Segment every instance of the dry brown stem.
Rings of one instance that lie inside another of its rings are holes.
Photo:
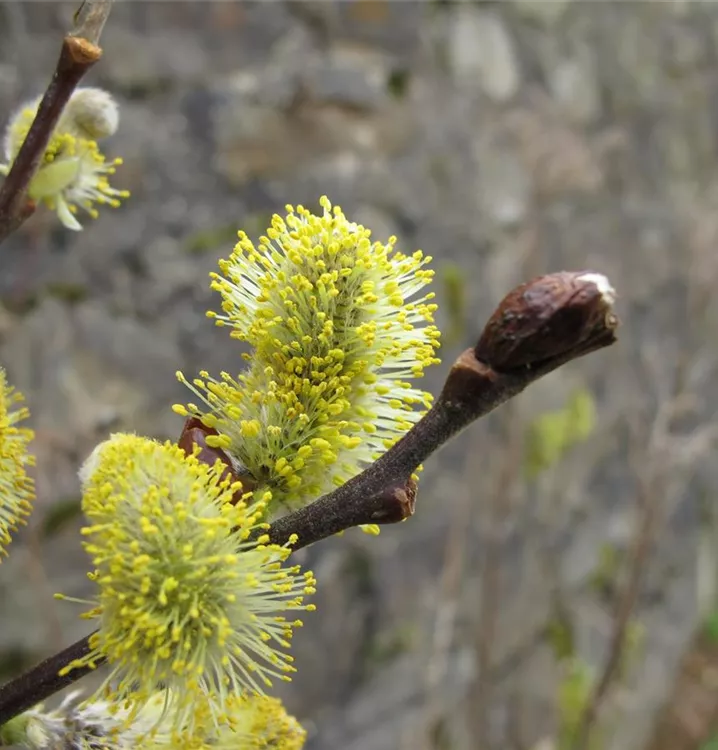
[[[656,488],[641,481],[638,492],[638,501],[641,515],[640,522],[635,534],[629,559],[630,563],[627,581],[618,599],[614,615],[607,657],[582,717],[576,733],[575,750],[588,750],[592,731],[597,721],[600,709],[611,687],[619,676],[625,650],[627,632],[639,595],[644,573],[654,538],[658,517],[658,511],[655,499]]]
[[[110,13],[113,0],[84,0],[74,15],[74,26],[69,36],[81,38],[90,44],[95,46],[99,45],[100,38],[104,27]]]

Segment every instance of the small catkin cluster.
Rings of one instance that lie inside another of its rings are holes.
[[[0,727],[0,743],[38,750],[61,748],[68,750],[275,750],[302,750],[307,732],[286,712],[280,700],[264,696],[244,696],[227,701],[227,720],[217,730],[202,721],[207,718],[206,701],[197,706],[194,717],[195,731],[190,734],[174,722],[166,707],[174,704],[177,698],[167,689],[155,691],[139,709],[133,712],[122,704],[97,698],[82,701],[79,693],[70,694],[55,710],[46,710],[42,705],[37,706]]]
[[[83,510],[90,524],[83,529],[84,545],[93,562],[99,596],[85,616],[96,621],[98,629],[91,639],[91,653],[67,667],[91,666],[103,656],[111,667],[102,692],[116,700],[128,699],[138,710],[162,684],[175,696],[164,709],[185,737],[193,737],[208,724],[217,728],[231,721],[233,700],[263,693],[275,678],[286,681],[294,670],[288,650],[299,611],[314,609],[302,599],[316,590],[313,574],[284,564],[290,548],[270,544],[261,520],[266,511],[264,501],[236,500],[239,484],[222,477],[224,465],[208,466],[171,443],[162,444],[133,435],[115,435],[96,449],[81,472],[83,483]],[[197,707],[207,704],[207,719],[197,720]]]
[[[242,748],[261,750],[301,750],[306,740],[306,732],[296,719],[288,714],[279,699],[266,696],[241,697],[233,702],[231,719],[220,734],[219,739],[220,745],[223,741],[227,750]]]
[[[220,262],[220,274],[213,274],[212,287],[222,295],[222,314],[208,313],[218,325],[232,327],[231,336],[252,346],[248,367],[237,376],[224,372],[217,378],[204,371],[190,382],[180,372],[177,377],[192,390],[200,402],[174,406],[177,413],[196,417],[218,432],[206,442],[225,451],[241,474],[250,475],[254,486],[271,492],[271,515],[303,506],[331,488],[342,484],[379,456],[411,427],[430,403],[431,395],[412,386],[412,379],[421,377],[426,367],[437,362],[439,332],[433,324],[433,293],[423,293],[434,273],[425,266],[432,260],[418,251],[408,256],[395,249],[396,238],[372,243],[369,230],[347,220],[340,208],[321,198],[322,211],[318,216],[303,207],[287,207],[287,217],[273,216],[271,226],[256,247],[243,231],[230,258]]]
[[[18,525],[24,523],[25,517],[29,515],[34,494],[34,484],[26,469],[34,464],[34,457],[28,453],[28,445],[34,435],[31,429],[17,426],[20,422],[28,418],[29,412],[27,408],[20,405],[24,399],[22,395],[9,385],[4,370],[0,367],[0,561],[7,553],[6,547],[11,541],[10,533],[17,529]]]
[[[98,215],[96,206],[103,205],[118,207],[122,198],[128,197],[129,192],[112,188],[108,180],[122,160],[118,159],[108,161],[99,149],[98,141],[115,133],[119,119],[117,104],[107,92],[96,88],[81,88],[74,92],[65,108],[51,137],[38,168],[29,185],[28,194],[30,199],[43,203],[56,212],[65,227],[76,231],[82,228],[76,216],[80,208],[94,218]],[[40,104],[39,98],[22,106],[12,118],[7,128],[4,140],[4,153],[7,164],[0,166],[0,174],[7,174],[27,136]]]
[[[340,208],[321,198],[321,214],[288,206],[286,218],[276,216],[257,248],[244,233],[211,285],[222,296],[222,313],[209,313],[218,325],[230,327],[232,336],[252,346],[245,370],[238,375],[202,373],[190,382],[178,375],[200,400],[174,410],[205,425],[199,442],[161,443],[132,435],[116,435],[96,448],[80,472],[83,488],[84,546],[91,558],[97,596],[85,616],[97,623],[88,654],[67,666],[63,673],[106,660],[110,669],[97,697],[74,710],[75,723],[92,728],[73,748],[216,748],[300,750],[306,733],[277,700],[263,695],[274,679],[287,680],[294,669],[288,650],[299,612],[314,609],[304,598],[316,592],[314,575],[286,562],[297,536],[282,546],[270,543],[268,522],[277,512],[296,509],[351,478],[398,440],[431,404],[430,395],[412,385],[436,359],[440,333],[433,324],[433,295],[425,290],[434,275],[421,251],[408,256],[396,250],[394,236],[385,243],[371,241],[368,229],[347,220]]]

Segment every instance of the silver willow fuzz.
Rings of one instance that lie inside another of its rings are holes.
[[[35,435],[30,428],[17,427],[18,423],[28,418],[29,412],[27,408],[18,405],[24,400],[22,395],[8,384],[5,371],[0,367],[0,560],[7,555],[6,547],[11,541],[10,532],[15,531],[19,525],[24,523],[31,510],[31,503],[34,498],[34,482],[27,474],[26,467],[34,465],[34,457],[28,453],[28,445]]]
[[[128,722],[129,710],[117,703],[101,699],[81,701],[79,692],[70,693],[56,709],[48,710],[41,704],[7,722],[0,729],[0,745],[8,744],[32,750],[47,750],[51,748],[62,748],[66,750],[126,750],[158,748],[172,746],[178,750],[186,744],[172,726],[168,726],[163,720],[164,706],[173,699],[164,691],[157,691],[140,710],[135,712],[132,721]]]
[[[294,510],[335,486],[341,485],[373,461],[409,429],[431,402],[431,395],[412,386],[411,380],[422,376],[426,367],[439,361],[435,356],[440,333],[432,323],[436,305],[430,302],[434,295],[422,293],[434,273],[424,267],[432,260],[418,251],[409,256],[395,250],[396,237],[391,237],[386,244],[370,241],[370,230],[351,222],[325,197],[320,200],[323,212],[316,216],[305,208],[288,206],[285,219],[277,215],[257,248],[242,231],[230,259],[220,261],[221,274],[213,274],[212,288],[222,295],[222,314],[208,313],[219,325],[232,327],[231,336],[252,345],[248,368],[236,377],[224,372],[217,379],[204,372],[190,384],[180,372],[177,377],[193,391],[202,404],[175,405],[178,414],[195,416],[219,434],[207,437],[207,444],[225,451],[239,476],[248,478],[251,485],[271,491],[271,512]]]
[[[296,719],[287,713],[281,701],[276,698],[265,696],[249,696],[237,700],[234,705],[231,720],[226,728],[220,730],[217,745],[228,750],[300,750],[305,746],[306,732]]]
[[[314,608],[303,604],[303,596],[315,592],[312,573],[300,573],[298,566],[283,567],[290,549],[269,544],[260,520],[265,512],[264,503],[231,502],[239,485],[221,477],[224,465],[207,466],[170,443],[161,444],[138,436],[120,434],[98,446],[83,468],[83,510],[90,524],[83,529],[84,545],[96,568],[91,577],[100,589],[96,606],[84,616],[96,620],[99,629],[90,639],[91,653],[67,667],[91,666],[102,656],[110,663],[110,673],[103,686],[106,693],[141,706],[161,683],[179,697],[170,707],[179,725],[192,727],[193,705],[205,695],[209,700],[214,722],[222,723],[228,698],[250,692],[262,693],[275,677],[286,681],[294,669],[286,649],[298,620],[285,618],[285,614]]]
[[[71,750],[210,750],[302,750],[307,733],[296,720],[288,714],[279,699],[262,696],[246,696],[228,699],[226,719],[219,727],[212,723],[206,700],[197,701],[193,709],[194,730],[191,734],[184,726],[175,724],[167,707],[176,703],[177,697],[167,690],[158,690],[137,710],[131,711],[119,703],[101,699],[80,700],[80,693],[71,693],[56,709],[47,711],[41,704],[0,726],[0,744],[17,746],[35,750],[58,748]]]

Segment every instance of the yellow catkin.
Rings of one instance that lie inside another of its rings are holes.
[[[179,697],[172,707],[178,723],[192,725],[192,712],[200,696],[210,696],[210,712],[217,722],[230,697],[263,692],[275,679],[285,680],[295,671],[288,650],[299,612],[315,608],[303,599],[316,591],[313,574],[284,564],[290,547],[250,541],[250,535],[261,533],[268,497],[235,501],[236,484],[222,477],[224,465],[207,466],[169,442],[162,444],[138,436],[119,434],[99,446],[83,467],[83,508],[88,524],[83,530],[84,546],[92,560],[98,595],[86,617],[95,620],[98,629],[91,639],[91,652],[66,669],[89,665],[103,655],[111,667],[105,686],[114,695],[130,694],[138,704],[147,699],[162,682]]]
[[[253,346],[247,369],[235,376],[225,372],[216,377],[204,372],[190,381],[180,373],[178,377],[195,395],[199,403],[174,407],[179,413],[197,416],[227,439],[222,446],[260,487],[272,491],[271,515],[300,507],[352,477],[394,443],[430,405],[431,395],[412,385],[436,359],[439,333],[433,322],[433,294],[424,292],[434,273],[426,267],[432,259],[419,251],[407,256],[395,249],[395,236],[384,243],[371,241],[369,230],[348,220],[340,209],[322,197],[319,216],[302,207],[288,206],[286,217],[274,216],[265,236],[256,245],[242,232],[230,258],[220,261],[220,273],[212,274],[212,287],[222,295],[221,313],[209,313],[217,324],[231,328],[233,337]]]
[[[31,510],[31,504],[34,497],[34,484],[26,469],[34,464],[34,457],[28,453],[28,445],[34,436],[33,430],[25,427],[18,427],[19,423],[28,418],[29,412],[27,408],[22,406],[23,396],[8,384],[5,371],[0,368],[0,561],[7,552],[6,548],[11,540],[11,532],[15,531],[19,525],[24,523]]]

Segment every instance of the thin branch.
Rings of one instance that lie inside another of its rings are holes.
[[[503,426],[504,438],[496,445],[498,456],[492,456],[499,466],[489,497],[481,535],[481,568],[478,626],[476,630],[474,646],[475,652],[476,676],[469,695],[471,734],[478,747],[487,748],[492,744],[489,735],[489,705],[491,697],[491,684],[490,676],[496,644],[501,606],[501,558],[505,535],[504,526],[511,511],[510,495],[516,481],[521,445],[520,424],[515,411],[508,404],[505,422]]]
[[[75,15],[75,25],[72,32],[64,38],[59,58],[51,81],[40,103],[36,116],[22,145],[0,189],[0,243],[16,230],[34,213],[35,203],[28,199],[26,193],[64,108],[82,77],[101,57],[102,51],[98,45],[99,37],[111,7],[111,0],[86,0]]]
[[[91,650],[88,636],[58,653],[46,659],[35,667],[0,688],[0,725],[1,725],[57,692],[68,686],[92,670],[88,668],[79,668],[60,677],[59,671],[75,660],[85,657]]]
[[[465,351],[454,363],[436,403],[403,437],[374,463],[347,483],[309,505],[274,522],[268,532],[272,544],[291,544],[295,551],[356,525],[395,523],[414,515],[416,486],[412,476],[421,463],[467,426],[524,390],[528,385],[564,364],[615,342],[618,320],[612,312],[613,291],[604,277],[588,272],[563,272],[542,277],[519,287],[507,295],[487,323],[476,347]],[[57,672],[79,654],[89,653],[89,636],[0,688],[0,725],[88,673],[91,668],[77,668],[60,678]],[[206,459],[213,464],[216,457],[214,453]],[[105,662],[97,659],[95,668]]]
[[[478,361],[470,349],[463,353],[452,367],[443,392],[427,414],[398,442],[367,469],[342,486],[307,506],[274,522],[269,531],[271,542],[285,545],[293,535],[299,536],[294,549],[304,547],[357,525],[394,523],[410,517],[414,511],[414,501],[407,502],[410,478],[419,465],[468,425],[517,395],[533,382],[568,361],[613,343],[612,335],[574,352],[569,358],[561,357],[531,369],[500,373]],[[471,397],[465,401],[459,391],[471,392]]]
[[[610,688],[620,671],[625,649],[626,634],[640,591],[646,564],[653,542],[658,514],[654,497],[655,487],[646,487],[643,482],[638,494],[642,512],[641,519],[634,538],[629,575],[616,607],[607,658],[600,676],[590,697],[576,732],[575,750],[588,750],[592,731],[597,720],[600,708]]]
[[[450,526],[445,540],[443,565],[437,594],[432,638],[426,661],[424,688],[424,704],[414,746],[434,750],[436,744],[433,740],[441,721],[443,692],[441,688],[448,668],[448,657],[453,641],[466,553],[470,535],[472,514],[474,508],[472,486],[472,479],[480,469],[473,458],[473,448],[478,445],[479,436],[475,433],[468,451],[464,458],[465,466],[464,477],[468,479],[464,484],[463,491],[453,497]]]
[[[681,463],[691,464],[697,455],[701,455],[712,448],[715,437],[711,427],[699,431],[692,437],[682,457],[670,437],[672,423],[680,412],[681,404],[687,394],[686,388],[690,378],[690,354],[683,351],[675,365],[676,371],[667,393],[659,394],[660,407],[648,431],[646,451],[635,451],[638,440],[636,425],[632,426],[631,456],[629,462],[634,468],[638,484],[637,504],[641,514],[633,539],[628,576],[616,606],[607,659],[586,706],[575,735],[574,750],[589,750],[592,732],[599,718],[600,710],[613,684],[620,676],[627,631],[639,594],[647,562],[665,510],[661,506],[660,496],[665,493],[668,478]]]
[[[95,46],[99,45],[100,38],[111,9],[113,0],[84,0],[74,15],[73,19],[74,23],[74,27],[69,36],[80,38]]]

